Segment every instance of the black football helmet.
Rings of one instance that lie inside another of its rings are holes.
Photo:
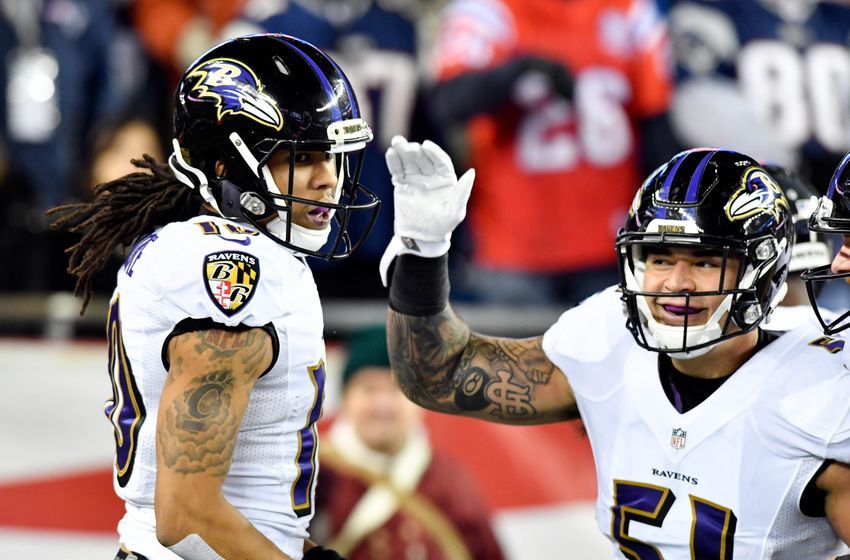
[[[261,34],[237,38],[218,45],[195,60],[181,79],[175,93],[174,138],[169,164],[180,181],[198,190],[207,204],[223,217],[248,222],[275,241],[302,254],[331,259],[346,257],[360,246],[371,229],[377,215],[379,199],[359,183],[365,148],[373,136],[369,126],[361,118],[352,86],[337,64],[313,45],[293,37],[280,34]],[[333,212],[335,223],[321,230],[312,230],[291,222],[292,203],[317,205],[314,201],[293,197],[294,162],[303,150],[334,153],[338,177],[334,204],[321,203]],[[267,164],[277,150],[288,150],[290,154],[289,186],[277,186]],[[369,212],[368,225],[356,240],[349,239],[348,227],[352,212]],[[220,177],[216,171],[216,162],[221,162],[225,170]],[[329,241],[332,229],[336,235]]]
[[[819,199],[816,207],[809,221],[809,229],[820,234],[835,234],[845,236],[850,235],[850,153],[848,153],[836,169],[830,181],[826,194]],[[810,302],[817,317],[827,335],[835,334],[850,327],[850,310],[836,316],[820,308],[817,302],[817,295],[824,282],[841,278],[847,280],[850,276],[850,272],[833,272],[830,263],[805,271],[801,276],[806,283]]]
[[[794,232],[788,201],[774,179],[754,160],[740,153],[718,149],[695,149],[679,153],[649,176],[636,195],[625,226],[618,235],[616,243],[620,270],[620,287],[628,319],[627,326],[640,346],[680,358],[691,358],[704,354],[719,342],[754,330],[784,297]],[[658,246],[668,248],[684,248],[705,250],[723,256],[719,284],[716,290],[699,292],[676,292],[672,295],[684,298],[686,308],[693,297],[726,295],[717,309],[703,325],[688,325],[686,314],[683,326],[665,325],[654,319],[646,297],[672,296],[670,292],[650,292],[643,289],[647,250]],[[729,259],[738,259],[740,263],[733,287],[724,288]]]
[[[797,173],[777,164],[762,162],[762,166],[776,181],[783,191],[788,201],[794,225],[795,234],[789,267],[789,273],[800,272],[805,270],[830,264],[832,257],[832,246],[830,237],[808,229],[809,219],[814,212],[818,202],[818,192],[809,180]]]

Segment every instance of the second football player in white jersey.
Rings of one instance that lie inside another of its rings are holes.
[[[184,74],[175,93],[174,149],[167,167],[149,160],[137,163],[152,174],[137,173],[98,187],[95,201],[70,207],[66,219],[84,238],[71,251],[71,268],[85,293],[94,274],[117,246],[135,244],[120,272],[110,308],[108,330],[113,395],[105,410],[114,427],[116,445],[115,488],[127,508],[118,528],[122,547],[116,560],[339,559],[339,555],[309,542],[307,528],[312,515],[318,445],[316,423],[321,413],[325,375],[322,311],[316,287],[304,257],[342,258],[354,251],[369,230],[351,240],[347,227],[353,211],[363,211],[373,222],[379,201],[358,183],[362,153],[373,134],[360,116],[349,81],[329,57],[306,42],[285,35],[256,35],[225,42],[202,55]]]
[[[650,176],[638,192],[617,242],[622,281],[565,313],[543,336],[521,340],[486,336],[472,331],[449,307],[446,255],[450,233],[462,218],[473,176],[456,177],[447,156],[435,145],[409,143],[399,137],[386,155],[396,188],[396,237],[385,255],[383,271],[394,258],[389,305],[390,353],[399,383],[409,398],[433,410],[514,424],[550,422],[580,417],[587,428],[596,461],[598,485],[597,514],[600,530],[611,539],[617,558],[646,559],[818,558],[846,551],[850,536],[850,376],[842,366],[838,348],[811,326],[779,336],[759,328],[783,296],[793,234],[787,199],[770,175],[748,156],[715,148],[680,153]]]

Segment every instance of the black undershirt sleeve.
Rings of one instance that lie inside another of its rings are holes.
[[[815,485],[818,478],[833,462],[832,460],[826,460],[813,475],[802,492],[800,499],[799,508],[801,512],[808,517],[826,517],[825,506],[826,493]]]

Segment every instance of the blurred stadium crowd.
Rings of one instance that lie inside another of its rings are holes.
[[[456,236],[453,276],[454,298],[474,303],[568,305],[616,280],[613,240],[640,180],[679,149],[703,145],[725,146],[798,172],[822,190],[840,157],[850,148],[850,7],[847,3],[804,0],[689,1],[615,0],[70,0],[2,0],[0,6],[0,257],[9,267],[0,291],[9,304],[0,320],[4,332],[15,331],[23,300],[43,303],[45,294],[74,290],[62,250],[73,240],[49,229],[46,208],[91,196],[92,186],[134,170],[129,161],[146,153],[163,162],[169,151],[171,93],[182,68],[219,40],[262,30],[295,34],[332,53],[352,80],[375,136],[362,181],[382,198],[384,207],[375,231],[359,254],[340,263],[312,261],[320,291],[327,300],[382,300],[385,294],[376,272],[379,257],[391,234],[392,189],[382,155],[395,133],[417,140],[430,138],[450,147],[458,170],[476,167],[478,178],[462,235]],[[117,254],[110,270],[98,280],[97,293],[108,297],[122,257]]]

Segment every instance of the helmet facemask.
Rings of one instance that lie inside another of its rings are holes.
[[[837,168],[831,179],[826,195],[819,198],[817,205],[809,220],[808,226],[810,231],[818,234],[850,236],[850,154],[847,154]],[[831,263],[806,270],[801,276],[805,283],[812,308],[826,335],[832,335],[850,328],[850,310],[837,315],[821,307],[818,303],[818,296],[826,282],[841,279],[850,284],[850,271],[833,272]]]
[[[359,183],[366,145],[374,138],[366,122],[362,120],[352,86],[338,65],[323,52],[307,42],[282,34],[259,34],[232,39],[214,47],[197,59],[182,77],[175,92],[174,151],[168,161],[180,181],[196,189],[214,213],[229,219],[250,223],[264,235],[299,254],[332,259],[347,257],[362,244],[375,221],[380,201]],[[336,183],[326,176],[312,186],[323,187],[323,201],[311,200],[313,192],[301,195],[303,174],[295,172],[301,155],[307,151],[334,155]],[[270,159],[283,149],[289,153],[289,174]],[[300,220],[305,206],[322,209],[322,216],[309,215],[310,222]],[[353,214],[364,216],[354,224],[360,235],[349,234]]]
[[[773,237],[758,238],[747,244],[736,244],[727,239],[691,233],[678,233],[674,235],[663,233],[623,233],[618,238],[618,248],[622,291],[628,317],[628,326],[639,345],[649,350],[662,352],[678,359],[691,359],[705,354],[722,341],[750,332],[765,320],[784,296],[786,288],[784,284],[772,301],[765,301],[763,286],[770,280],[764,276],[774,274],[774,266],[785,247],[776,247]],[[716,289],[704,291],[686,291],[672,292],[650,291],[644,289],[646,257],[653,247],[667,249],[707,250],[721,257],[720,273]],[[700,324],[692,325],[686,312],[683,325],[667,325],[655,318],[648,298],[678,298],[684,300],[683,308],[688,309],[695,298],[724,296],[707,320]],[[739,265],[731,286],[727,288],[730,262],[738,259]]]
[[[801,277],[805,283],[809,299],[814,312],[826,335],[833,335],[850,328],[850,310],[837,315],[821,307],[818,303],[818,297],[827,282],[843,279],[845,283],[850,283],[850,271],[840,272],[833,272],[831,264],[810,268],[802,273]],[[845,219],[835,216],[836,212],[832,201],[827,195],[819,199],[817,208],[810,218],[809,227],[810,231],[824,235],[834,234],[841,235],[850,235],[850,219]]]

